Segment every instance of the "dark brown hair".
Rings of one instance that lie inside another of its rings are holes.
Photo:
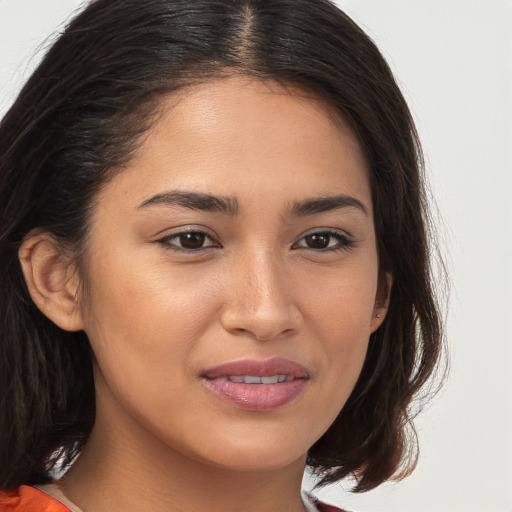
[[[356,491],[366,491],[393,477],[403,476],[415,463],[415,438],[407,434],[411,422],[409,406],[435,370],[441,351],[441,330],[430,269],[428,218],[424,194],[421,152],[410,113],[387,65],[374,44],[345,14],[327,0],[96,0],[72,21],[40,63],[0,125],[0,487],[8,488],[24,483],[38,483],[62,457],[66,465],[79,453],[94,423],[95,407],[92,355],[84,332],[65,332],[48,320],[31,301],[17,255],[25,235],[35,228],[44,228],[79,257],[88,233],[88,221],[95,194],[113,172],[125,166],[158,109],[159,99],[197,81],[239,74],[291,85],[312,93],[353,127],[369,160],[380,268],[394,275],[389,311],[383,325],[371,336],[367,358],[355,389],[334,423],[309,451],[308,465],[327,483],[352,475],[357,477]]]

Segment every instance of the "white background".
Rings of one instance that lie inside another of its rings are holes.
[[[338,486],[320,491],[325,500],[358,512],[512,512],[512,115],[512,0],[339,0],[338,4],[366,30],[382,50],[397,76],[415,117],[424,146],[431,185],[442,217],[441,241],[451,275],[452,289],[448,318],[448,337],[451,354],[451,374],[444,389],[418,421],[421,446],[421,458],[416,472],[403,483],[386,485],[365,495],[352,496]],[[35,51],[69,16],[80,5],[80,0],[0,0],[0,114],[5,111],[42,54]]]

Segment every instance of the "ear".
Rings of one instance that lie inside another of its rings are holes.
[[[82,317],[77,299],[78,291],[78,280],[69,256],[65,255],[62,249],[48,232],[42,231],[30,232],[23,242],[18,252],[21,265],[30,294],[34,302],[41,312],[61,328],[68,331],[77,331],[83,329]]]
[[[374,307],[371,322],[371,333],[375,332],[380,326],[384,320],[388,310],[389,306],[391,290],[393,282],[393,278],[390,272],[381,272],[378,279],[378,283]]]

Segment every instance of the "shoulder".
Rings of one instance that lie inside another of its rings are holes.
[[[40,490],[36,488],[24,485],[22,485],[16,488],[6,491],[0,491],[0,512],[71,512],[69,508]]]
[[[323,503],[319,501],[318,500],[315,504],[316,508],[318,512],[349,512],[334,506]]]
[[[308,512],[349,512],[332,505],[326,504],[320,501],[312,495],[308,493],[304,493],[303,496],[305,503]]]

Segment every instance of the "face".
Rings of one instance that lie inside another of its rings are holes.
[[[99,193],[92,216],[87,262],[88,299],[82,305],[83,324],[96,357],[97,422],[120,428],[127,445],[136,437],[165,451],[217,467],[243,469],[277,468],[304,458],[308,448],[325,432],[344,405],[361,371],[370,334],[381,323],[376,314],[378,267],[368,168],[359,144],[349,128],[333,118],[322,104],[295,91],[248,79],[232,78],[197,86],[163,101],[161,114],[129,167],[115,176]]]

